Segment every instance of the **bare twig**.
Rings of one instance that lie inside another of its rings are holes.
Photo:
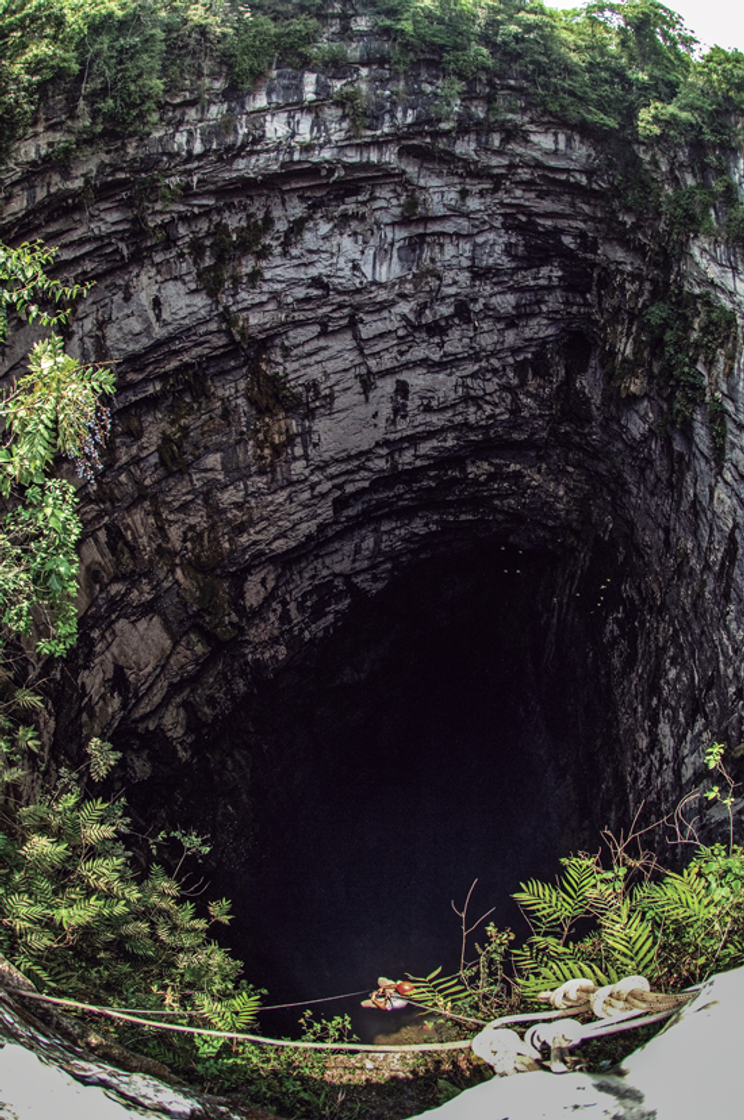
[[[601,834],[611,854],[613,865],[618,867],[625,866],[641,873],[646,880],[651,876],[659,864],[655,853],[642,847],[639,840],[643,835],[656,829],[667,822],[668,816],[658,820],[641,829],[637,828],[637,823],[645,804],[645,799],[640,805],[632,821],[626,837],[623,829],[617,838],[609,829],[604,829]],[[638,848],[638,854],[635,858],[629,854],[628,849],[632,843],[636,843]]]
[[[493,907],[486,912],[474,923],[469,928],[467,925],[467,913],[473,891],[478,881],[477,877],[471,885],[466,897],[465,903],[462,911],[458,910],[454,903],[451,899],[451,907],[461,920],[462,937],[461,946],[460,973],[464,973],[465,965],[466,944],[467,936],[473,931],[488,917],[494,912],[495,907]]]
[[[674,831],[672,840],[667,836],[667,844],[693,844],[698,846],[700,842],[696,826],[700,819],[699,814],[689,821],[685,816],[685,809],[701,796],[699,789],[695,788],[686,795],[678,804],[673,812],[671,822],[664,820]]]

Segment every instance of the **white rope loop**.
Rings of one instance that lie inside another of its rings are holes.
[[[525,1034],[524,1041],[539,1053],[544,1048],[552,1049],[557,1047],[566,1048],[577,1045],[584,1038],[585,1027],[576,1020],[568,1018],[548,1023],[541,1023],[529,1029]]]
[[[538,1062],[540,1055],[527,1041],[521,1039],[515,1030],[490,1026],[476,1036],[472,1042],[472,1050],[477,1056],[490,1065],[499,1076],[508,1076],[518,1072],[524,1072],[539,1069]]]
[[[539,999],[552,1005],[556,1010],[548,1013],[499,1019],[488,1025],[473,1041],[472,1050],[502,1075],[543,1068],[534,1062],[546,1050],[550,1051],[549,1067],[555,1073],[567,1072],[565,1061],[569,1050],[592,1038],[661,1021],[690,998],[691,993],[671,994],[651,992],[649,981],[641,975],[633,975],[599,988],[587,977],[573,978],[553,990],[540,993]],[[515,1031],[502,1029],[504,1023],[537,1019],[542,1020],[527,1030],[520,1049]],[[585,1024],[565,1016],[568,1010],[591,1011],[600,1022]]]
[[[586,977],[580,977],[565,982],[553,991],[540,993],[538,998],[549,1003],[557,1009],[574,1008],[587,1001],[596,990],[596,986],[592,980]]]

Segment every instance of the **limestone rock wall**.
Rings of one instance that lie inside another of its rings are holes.
[[[606,353],[632,356],[638,308],[655,280],[646,231],[613,193],[605,156],[582,137],[512,104],[496,121],[476,89],[444,120],[435,78],[424,70],[399,78],[361,68],[366,116],[355,128],[334,96],[350,75],[278,72],[250,95],[234,96],[216,84],[206,101],[176,100],[150,134],[56,163],[44,157],[66,132],[52,114],[20,148],[4,179],[0,236],[16,241],[37,236],[59,247],[64,271],[97,284],[74,320],[72,350],[86,359],[116,361],[118,388],[105,471],[82,491],[85,521],[82,640],[64,675],[57,740],[61,747],[94,733],[127,743],[132,778],[148,776],[154,754],[191,759],[211,721],[228,715],[252,686],[333,629],[354,602],[422,560],[485,541],[552,554],[558,573],[549,624],[556,642],[571,643],[578,673],[584,657],[602,659],[613,688],[612,737],[601,747],[619,757],[634,805],[653,789],[664,806],[699,772],[702,750],[714,736],[735,744],[741,739],[742,557],[742,362],[717,384],[730,414],[726,462],[717,469],[703,412],[683,431],[668,424],[668,407],[644,368],[614,387]],[[687,284],[717,296],[742,315],[739,259],[719,246],[700,243],[685,265]],[[16,372],[30,336],[20,332],[6,356]],[[603,577],[612,576],[612,593],[598,601]]]

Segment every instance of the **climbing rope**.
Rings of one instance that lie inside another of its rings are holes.
[[[366,994],[367,988],[359,991],[334,996],[275,1005],[261,1005],[259,1009],[262,1012],[269,1010],[288,1009],[299,1007],[303,1007],[314,1004],[337,1001],[344,999],[356,997],[360,995]]]
[[[690,999],[693,991],[677,994],[653,993],[645,977],[633,976],[599,988],[588,978],[574,978],[552,991],[541,993],[539,998],[551,1004],[556,1010],[504,1016],[486,1025],[481,1021],[438,1011],[408,1000],[413,1006],[486,1027],[475,1038],[450,1042],[403,1045],[385,1045],[332,1042],[310,1042],[272,1038],[246,1033],[185,1026],[141,1017],[153,1015],[195,1015],[199,1012],[159,1011],[111,1008],[12,987],[14,996],[87,1012],[156,1029],[186,1034],[244,1041],[283,1048],[364,1052],[369,1053],[404,1053],[460,1050],[469,1048],[502,1075],[540,1069],[544,1049],[550,1049],[550,1067],[553,1072],[566,1072],[565,1058],[569,1050],[586,1041],[609,1034],[661,1021]],[[353,997],[364,993],[357,992],[292,1004],[275,1005],[260,1010],[274,1010]],[[568,1016],[591,1010],[600,1022],[582,1024]],[[522,1038],[506,1024],[537,1023]],[[7,994],[0,989],[0,999],[11,1002]]]
[[[689,1000],[691,993],[672,994],[651,992],[648,980],[642,976],[635,975],[624,978],[616,983],[598,987],[589,978],[577,978],[569,980],[554,990],[540,993],[538,998],[558,1009],[584,1010],[587,1003],[597,1018],[613,1018],[619,1014],[632,1011],[642,1011],[651,1012],[673,1010]]]
[[[354,1043],[311,1042],[277,1039],[245,1033],[189,1027],[177,1024],[149,1020],[127,1012],[58,997],[51,997],[38,993],[14,988],[12,994],[54,1005],[63,1006],[166,1031],[244,1041],[284,1048],[351,1051],[373,1053],[445,1051],[470,1048],[470,1040],[461,1040],[452,1042],[404,1045],[381,1045]],[[9,999],[5,993],[0,992],[0,998]]]
[[[196,1009],[179,1009],[129,1008],[113,1007],[107,1010],[136,1015],[152,1016],[203,1017],[204,1012]],[[256,1010],[260,1012],[300,1007],[352,998],[366,993],[367,989],[341,994],[334,996],[304,1000],[296,1002],[273,1005],[259,1005]],[[11,985],[13,992],[21,990],[16,985]]]
[[[492,1022],[472,1040],[473,1051],[502,1075],[539,1069],[545,1049],[550,1051],[549,1068],[556,1073],[567,1072],[566,1060],[569,1050],[584,1042],[622,1031],[655,1023],[665,1019],[692,997],[693,992],[673,994],[651,992],[649,982],[643,976],[629,976],[616,983],[598,988],[589,978],[577,978],[566,982],[553,991],[540,993],[540,999],[551,1004],[557,1010],[528,1016],[509,1016]],[[520,1039],[514,1030],[504,1029],[506,1023],[524,1022],[530,1019],[540,1021]],[[600,1022],[583,1024],[567,1016],[591,1010]],[[547,1022],[559,1019],[563,1022]]]

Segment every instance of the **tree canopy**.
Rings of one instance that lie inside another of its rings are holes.
[[[392,67],[401,69],[419,60],[438,63],[447,77],[463,83],[478,77],[495,89],[505,79],[521,81],[526,98],[570,125],[625,133],[637,139],[674,141],[698,138],[730,144],[737,129],[733,118],[744,111],[744,54],[716,47],[699,59],[695,39],[676,12],[655,0],[594,0],[583,7],[562,11],[544,7],[540,0],[360,0],[352,9],[367,12],[390,43]],[[52,89],[66,92],[82,134],[124,133],[145,129],[170,89],[195,88],[206,75],[221,69],[233,87],[247,89],[276,62],[290,66],[319,65],[329,56],[324,21],[329,8],[318,0],[257,0],[249,6],[235,0],[0,0],[0,156],[23,132],[43,97]]]

